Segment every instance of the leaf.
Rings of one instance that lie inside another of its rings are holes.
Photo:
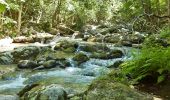
[[[160,75],[162,76],[159,76],[157,80],[157,84],[158,84],[164,81],[165,79],[165,75]]]
[[[5,11],[6,9],[6,5],[5,4],[1,4],[0,2],[0,13]]]

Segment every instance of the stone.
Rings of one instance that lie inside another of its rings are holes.
[[[69,53],[74,53],[78,47],[78,44],[76,42],[72,42],[64,40],[65,41],[60,41],[59,44],[57,44],[54,48],[54,50],[59,51],[63,51]]]
[[[90,58],[103,59],[108,59],[109,56],[108,56],[107,52],[100,52],[102,53],[93,52],[90,56]]]
[[[37,67],[38,67],[38,66],[37,62],[29,60],[21,60],[20,62],[19,60],[18,67],[18,68],[23,69],[33,69]]]
[[[84,36],[81,32],[77,31],[76,30],[72,36],[72,38],[76,39],[79,38],[84,38]]]
[[[19,37],[15,37],[13,40],[13,43],[31,43],[35,42],[33,38],[32,37],[20,36]]]
[[[53,68],[57,66],[56,61],[54,60],[49,60],[43,63],[44,68],[48,68],[46,69],[50,68]]]
[[[13,62],[13,55],[12,57],[11,52],[2,52],[4,53],[0,53],[0,64],[7,65],[8,64],[12,64]]]
[[[20,99],[23,100],[32,100],[30,99],[39,100],[67,100],[67,94],[65,90],[63,90],[65,89],[55,84],[53,84],[46,86],[40,85],[33,87],[32,88],[27,90],[28,91],[22,92],[22,95],[20,95]]]
[[[74,55],[76,56],[72,57],[74,58],[72,59],[78,63],[78,65],[89,60],[89,57],[86,57],[88,56],[83,53],[81,52]]]
[[[21,47],[15,48],[13,52],[10,54],[12,54],[14,59],[14,63],[18,63],[20,60],[34,60],[36,57],[40,52],[41,51],[39,47],[33,46],[29,46],[25,47]]]
[[[108,58],[110,59],[117,58],[121,58],[123,56],[123,52],[120,50],[115,50],[117,49],[113,50],[108,54]]]
[[[114,75],[110,74],[110,75],[102,77],[99,78],[92,82],[88,89],[89,90],[85,93],[84,98],[86,98],[86,100],[153,100],[153,97],[151,95],[140,92],[130,87],[130,86],[127,82],[126,84],[122,82],[126,82],[124,81],[120,82],[120,80],[121,76],[117,76],[117,74],[115,74],[116,76],[115,78]],[[116,78],[117,77],[119,78]]]

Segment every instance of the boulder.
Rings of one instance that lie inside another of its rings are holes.
[[[72,38],[76,39],[79,38],[84,38],[84,34],[80,33],[82,32],[77,31],[76,30],[72,36]]]
[[[102,51],[106,52],[111,50],[105,45],[99,44],[92,45],[94,44],[83,44],[85,45],[80,45],[79,48],[81,51],[89,52],[93,53],[94,52],[104,52]]]
[[[117,49],[113,50],[108,54],[108,58],[111,59],[116,58],[120,58],[124,55],[122,51],[120,50],[115,50]]]
[[[12,53],[14,59],[14,63],[17,63],[21,60],[34,60],[36,56],[40,53],[40,48],[35,46],[29,46],[25,47],[21,47],[15,48],[13,52]]]
[[[60,43],[59,41],[59,45],[58,43],[54,48],[54,50],[64,51],[65,52],[70,53],[74,53],[78,47],[78,44],[76,42],[62,41]]]
[[[13,55],[12,57],[11,52],[2,52],[4,53],[0,53],[0,64],[7,65],[8,64],[12,64],[13,62]]]
[[[40,86],[42,85],[35,86],[27,89],[26,88],[24,92],[23,89],[20,93],[20,95],[19,95],[21,100],[67,100],[67,94],[65,90],[63,90],[65,89],[57,85],[53,84],[52,84],[48,86]]]
[[[143,42],[145,38],[144,37],[144,36],[137,32],[134,33],[129,35],[129,41],[135,44],[139,44]]]
[[[57,66],[57,64],[55,60],[49,60],[43,63],[44,68],[48,68],[46,69],[50,68],[53,68]]]
[[[72,59],[78,63],[78,65],[89,60],[89,57],[85,54],[81,52],[74,55],[76,56],[72,57],[74,58]]]
[[[38,66],[37,62],[29,60],[21,60],[20,62],[19,60],[18,67],[18,68],[23,69],[33,69],[37,67],[38,67]]]
[[[19,36],[20,37],[16,37],[13,39],[13,43],[31,43],[35,42],[33,38],[31,37]]]
[[[90,58],[103,59],[108,59],[109,56],[107,52],[103,52],[99,53],[97,52],[93,52],[90,56]]]
[[[106,84],[101,83],[97,83],[96,86],[95,86],[88,91],[86,97],[87,100],[153,100],[153,98],[147,94],[142,93],[130,88],[129,86],[119,83],[104,83]]]
[[[152,96],[148,94],[146,94],[136,90],[129,85],[128,80],[129,79],[126,79],[124,75],[117,71],[114,71],[105,76],[100,77],[95,80],[90,84],[88,89],[84,97],[87,99],[85,100],[153,100]]]

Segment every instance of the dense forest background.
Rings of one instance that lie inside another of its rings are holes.
[[[0,94],[9,94],[23,99],[20,100],[33,100],[34,97],[37,100],[50,100],[49,97],[56,98],[56,96],[64,99],[54,99],[57,100],[137,100],[170,100],[170,45],[170,0],[0,0]],[[58,87],[58,84],[64,88]],[[161,98],[161,99],[154,98],[156,97]],[[69,89],[66,91],[63,89]]]
[[[72,30],[81,30],[82,27],[87,24],[99,24],[118,25],[122,25],[130,30],[136,30],[142,32],[153,33],[158,32],[161,28],[165,27],[169,24],[170,16],[170,0],[35,0],[5,0],[7,1],[1,0],[0,3],[1,10],[0,11],[1,17],[0,28],[1,34],[0,32],[1,37],[5,35],[15,36],[18,35],[26,35],[34,33],[34,31],[38,31],[53,32],[59,30],[64,26],[69,28]]]

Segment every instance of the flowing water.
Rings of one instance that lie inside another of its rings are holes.
[[[121,48],[110,47],[110,48],[115,49],[119,49],[123,50],[124,54],[126,54],[124,57],[120,58],[104,60],[100,59],[92,59],[92,58],[88,61],[78,66],[76,65],[74,61],[70,58],[67,60],[70,62],[71,66],[67,68],[63,69],[54,69],[38,71],[30,72],[19,72],[15,78],[8,80],[1,80],[0,83],[0,93],[9,94],[15,94],[25,86],[28,84],[31,84],[39,82],[40,83],[53,83],[61,85],[67,88],[70,88],[77,89],[78,86],[78,90],[83,88],[87,86],[97,77],[105,74],[109,72],[110,70],[110,69],[106,67],[113,64],[117,61],[120,60],[126,60],[131,58],[130,53],[129,55],[130,48],[121,47]],[[82,52],[79,48],[78,48],[76,52]],[[87,52],[83,52],[85,53],[88,55],[88,53]],[[77,86],[74,85],[76,84]]]

